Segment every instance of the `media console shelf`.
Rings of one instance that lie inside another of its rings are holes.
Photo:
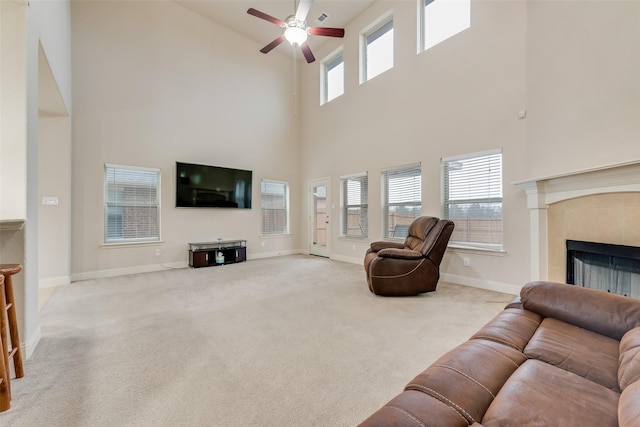
[[[234,263],[246,261],[246,240],[218,240],[220,241],[207,242],[188,243],[189,247],[189,266],[196,268]]]

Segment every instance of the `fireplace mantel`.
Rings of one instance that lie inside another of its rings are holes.
[[[525,191],[527,198],[527,204],[530,214],[530,272],[531,280],[548,280],[548,234],[547,209],[550,204],[578,197],[599,194],[622,192],[640,192],[640,159],[635,161],[605,166],[546,177],[523,180],[513,183]]]

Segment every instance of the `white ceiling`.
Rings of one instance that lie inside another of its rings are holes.
[[[253,8],[279,19],[283,20],[290,15],[294,14],[298,2],[293,0],[173,0],[183,6],[239,33],[258,43],[262,48],[278,37],[283,33],[283,29],[272,23],[248,14],[246,9]],[[376,0],[314,0],[306,21],[308,26],[332,27],[343,28],[356,17],[373,4]],[[313,51],[325,41],[328,37],[310,36],[307,42]],[[291,56],[293,51],[288,43],[284,42],[274,50],[287,55]],[[325,12],[329,17],[322,23],[316,22],[316,18]],[[302,55],[297,56],[301,59]]]

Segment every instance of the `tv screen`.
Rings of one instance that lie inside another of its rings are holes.
[[[252,200],[252,171],[205,165],[176,162],[177,169],[176,178],[176,207],[214,207],[243,208],[250,209]]]

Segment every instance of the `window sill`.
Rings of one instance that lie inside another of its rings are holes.
[[[449,243],[448,248],[453,250],[457,252],[479,253],[487,255],[496,256],[506,256],[506,250],[503,248],[498,248],[479,246],[466,245],[459,243]]]
[[[153,246],[163,244],[164,242],[160,240],[155,241],[143,242],[121,242],[105,243],[101,244],[101,248],[110,248],[108,249],[117,248],[128,247],[149,246]]]
[[[286,233],[282,234],[262,234],[258,236],[262,239],[281,238],[287,238],[291,237],[291,234],[289,233]]]
[[[353,236],[339,235],[338,238],[339,240],[352,241],[356,241],[360,242],[367,241],[369,240],[368,236],[361,236],[363,237]]]

